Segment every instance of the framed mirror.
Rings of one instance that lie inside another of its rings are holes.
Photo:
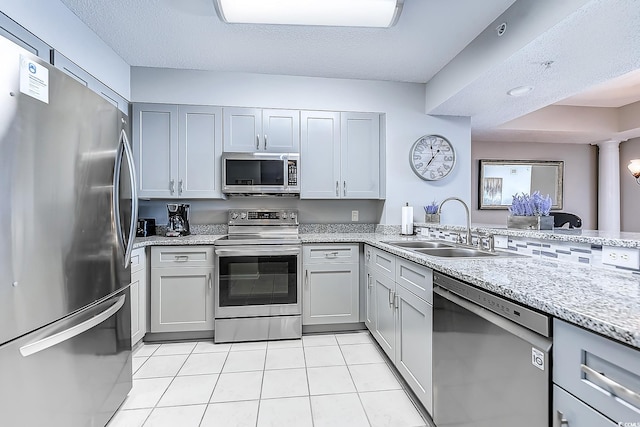
[[[549,194],[553,202],[552,209],[563,209],[563,173],[564,161],[514,160],[479,160],[479,188],[478,195],[479,209],[508,209],[512,202],[513,195],[521,193],[531,194],[538,190],[543,197]]]

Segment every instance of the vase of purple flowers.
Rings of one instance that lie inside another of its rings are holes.
[[[439,207],[437,203],[434,200],[432,203],[426,206],[424,206],[425,214],[425,222],[428,223],[440,223],[440,216],[437,212]]]
[[[525,193],[513,195],[512,205],[509,208],[510,215],[507,218],[507,228],[542,230],[552,230],[554,223],[553,216],[549,216],[552,204],[552,201],[549,195],[545,197],[541,196],[538,190],[530,195]]]

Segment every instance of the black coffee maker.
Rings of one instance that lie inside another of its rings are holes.
[[[175,204],[167,204],[168,218],[167,236],[185,236],[190,234],[189,216],[190,204]]]

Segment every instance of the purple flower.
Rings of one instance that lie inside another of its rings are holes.
[[[531,195],[524,193],[520,195],[517,194],[513,196],[512,204],[509,208],[510,213],[515,216],[548,216],[550,212],[552,204],[552,201],[549,195],[545,197],[541,196],[539,191],[536,191]]]
[[[428,214],[436,214],[438,210],[438,205],[434,200],[430,205],[424,206],[425,213]]]

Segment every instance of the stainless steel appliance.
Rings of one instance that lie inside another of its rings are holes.
[[[296,153],[233,153],[227,152],[222,155],[223,194],[254,195],[258,194],[265,195],[298,196],[300,192],[299,175],[300,156]]]
[[[272,339],[300,338],[302,333],[301,310],[301,244],[298,234],[298,216],[295,210],[280,211],[253,209],[251,210],[229,210],[229,234],[215,242],[216,279],[215,284],[215,323],[214,342],[250,341]]]
[[[0,220],[5,232],[0,242],[0,424],[8,426],[71,427],[104,426],[131,390],[131,337],[129,293],[130,273],[129,263],[136,227],[137,201],[132,154],[127,139],[127,118],[115,107],[73,79],[5,39],[0,37],[0,179]]]
[[[433,373],[433,419],[438,427],[487,427],[491,426],[548,427],[550,423],[551,364],[549,359],[552,342],[550,335],[550,317],[436,272],[433,277],[434,292]]]
[[[154,218],[139,218],[137,221],[137,228],[136,237],[143,237],[154,236],[156,233],[156,226]]]
[[[190,204],[179,204],[171,203],[167,204],[168,216],[168,225],[166,235],[169,236],[183,236],[190,235],[190,227],[189,220]]]

